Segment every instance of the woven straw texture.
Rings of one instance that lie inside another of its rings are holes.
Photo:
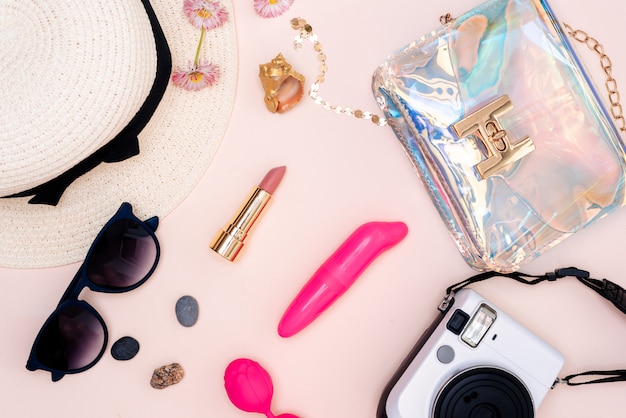
[[[0,197],[25,190],[55,177],[88,156],[107,142],[125,126],[145,99],[153,83],[156,64],[154,40],[146,12],[139,0],[116,0],[76,2],[72,0],[3,0],[0,7],[0,83],[3,87],[0,105]],[[122,162],[100,165],[68,186],[57,206],[27,204],[28,198],[0,199],[0,266],[25,268],[58,266],[82,260],[95,235],[123,201],[129,201],[140,218],[156,215],[162,218],[175,208],[191,191],[209,166],[224,135],[233,108],[237,71],[237,49],[232,2],[220,0],[230,13],[225,25],[207,32],[204,42],[203,57],[221,68],[221,76],[216,84],[198,92],[189,92],[169,85],[154,115],[139,136],[140,154]],[[168,42],[174,66],[187,64],[195,54],[200,31],[189,23],[182,11],[182,1],[152,0],[152,4]]]

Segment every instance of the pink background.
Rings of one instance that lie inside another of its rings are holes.
[[[265,109],[257,67],[281,52],[307,79],[307,87],[317,73],[318,63],[308,41],[300,52],[293,50],[289,19],[298,15],[310,21],[328,56],[329,72],[319,94],[332,102],[365,110],[377,110],[370,87],[371,75],[388,53],[438,26],[438,16],[448,11],[457,15],[478,3],[467,0],[366,2],[354,0],[298,0],[284,16],[264,21],[254,13],[251,0],[236,0],[235,13],[239,50],[238,89],[230,124],[216,158],[193,192],[161,223],[157,233],[162,246],[162,259],[151,281],[135,291],[121,295],[96,294],[85,290],[82,296],[102,314],[108,324],[111,342],[128,334],[142,344],[138,357],[128,362],[115,361],[108,352],[92,370],[51,383],[49,373],[28,371],[23,367],[36,332],[54,307],[79,265],[37,270],[0,269],[3,288],[0,294],[0,361],[3,373],[0,383],[0,416],[15,417],[251,417],[230,404],[222,385],[225,366],[239,356],[259,361],[272,375],[275,386],[273,411],[313,418],[373,417],[382,389],[434,315],[446,286],[476,273],[464,263],[391,130],[326,111],[307,99],[285,115],[271,114]],[[474,288],[564,353],[567,359],[561,376],[582,370],[626,368],[626,317],[574,280],[532,288],[497,279]],[[349,291],[311,326],[288,340],[277,336],[276,328],[283,311],[311,274],[360,224],[375,220],[400,220],[409,225],[408,237],[373,263]],[[625,286],[623,238],[626,213],[623,209],[564,242],[522,270],[537,274],[573,264]],[[231,217],[249,191],[270,168],[284,164],[289,168],[269,207],[248,240],[244,253],[233,265],[207,249],[212,237]],[[615,66],[614,75],[622,87],[626,84],[626,59],[623,40],[625,3],[608,0],[551,0],[559,19],[586,30],[602,41]],[[550,392],[537,413],[538,418],[605,418],[623,415],[624,383],[572,388],[562,387]],[[171,362],[181,362],[187,374],[180,384],[158,392],[148,384],[153,369]],[[189,293],[200,303],[200,320],[189,329],[178,324],[174,314],[175,300]],[[581,55],[601,86],[597,57],[581,47]]]

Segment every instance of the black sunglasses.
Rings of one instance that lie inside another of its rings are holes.
[[[159,244],[154,232],[158,226],[158,217],[153,217],[145,221],[139,220],[132,212],[130,203],[123,203],[114,216],[106,223],[93,242],[83,263],[62,297],[57,307],[41,328],[33,344],[26,368],[32,371],[39,369],[50,371],[53,381],[58,381],[66,374],[83,372],[96,364],[103,355],[107,344],[108,334],[105,322],[95,309],[86,302],[77,298],[85,286],[94,291],[110,293],[120,293],[132,290],[143,284],[151,275],[156,267],[160,254]]]

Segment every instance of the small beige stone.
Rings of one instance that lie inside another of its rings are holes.
[[[151,386],[156,389],[163,389],[169,386],[179,383],[183,379],[184,375],[184,370],[180,364],[176,363],[174,363],[167,365],[163,366],[154,370],[150,383]]]

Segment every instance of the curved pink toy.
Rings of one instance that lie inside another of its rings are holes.
[[[286,338],[295,334],[304,328],[314,320],[342,295],[356,280],[378,255],[400,242],[408,234],[408,226],[402,222],[370,222],[362,225],[354,231],[338,249],[326,260],[312,276],[286,310],[278,326],[279,335]]]
[[[300,418],[292,414],[283,414],[276,416],[270,411],[273,392],[273,385],[272,380],[268,372],[258,363],[252,360],[244,358],[240,358],[231,362],[226,368],[224,378],[226,391],[229,398],[236,407],[247,412],[252,412],[265,414],[267,418]]]

